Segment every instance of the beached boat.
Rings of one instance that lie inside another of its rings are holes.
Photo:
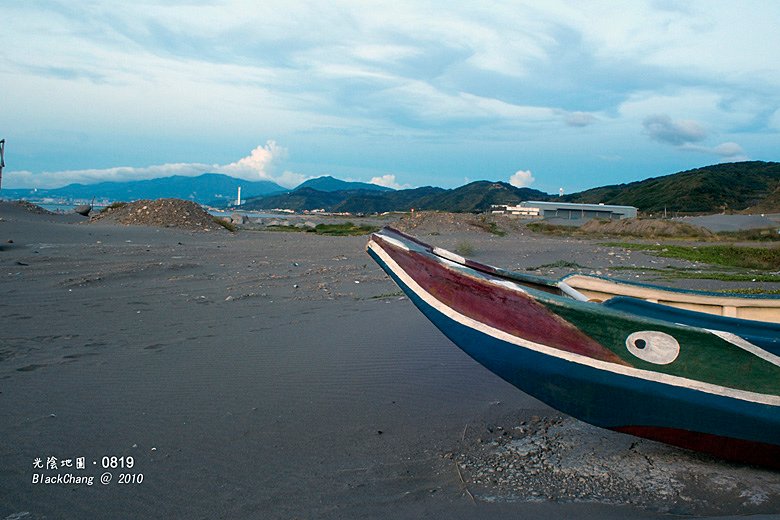
[[[89,213],[92,211],[93,207],[91,204],[82,204],[84,205],[79,205],[74,208],[74,212],[83,216],[89,216]]]
[[[423,243],[412,237],[388,228],[372,235],[366,250],[435,325],[471,357],[508,382],[561,411],[592,424],[737,461],[780,468],[780,324],[698,312],[689,309],[671,307],[633,296],[612,296],[594,301],[571,285],[572,277],[554,281],[488,266]],[[684,290],[687,295],[713,296]],[[664,296],[654,298],[659,302],[666,301]]]

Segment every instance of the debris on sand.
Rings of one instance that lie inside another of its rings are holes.
[[[598,428],[568,417],[536,417],[519,422],[508,418],[503,425],[491,424],[470,427],[468,436],[464,433],[461,451],[444,455],[457,464],[471,493],[480,501],[540,501],[630,504],[646,510],[679,514],[755,514],[775,512],[780,504],[780,477],[773,471],[732,464],[702,455],[651,441]]]
[[[192,230],[211,231],[224,228],[211,215],[195,202],[171,198],[152,200],[141,200],[130,203],[116,203],[108,206],[102,211],[92,217],[91,222],[101,221],[112,222],[128,225],[136,225],[158,227],[172,227]]]

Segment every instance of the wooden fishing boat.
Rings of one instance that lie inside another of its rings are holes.
[[[503,379],[561,411],[592,424],[737,461],[780,468],[780,325],[671,307],[632,296],[612,296],[602,302],[594,301],[570,285],[571,278],[555,281],[492,267],[423,243],[412,237],[386,227],[371,237],[366,250],[437,327],[467,354]]]

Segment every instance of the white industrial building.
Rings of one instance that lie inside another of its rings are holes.
[[[570,220],[587,220],[596,218],[601,219],[616,220],[628,218],[637,218],[637,208],[632,206],[626,206],[599,204],[588,204],[557,202],[527,201],[514,206],[493,206],[492,213],[503,213],[518,216],[522,218],[554,218]]]

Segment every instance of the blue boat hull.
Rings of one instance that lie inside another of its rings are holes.
[[[617,373],[582,364],[507,342],[457,321],[428,303],[411,289],[377,254],[369,250],[370,254],[432,323],[469,356],[511,384],[560,411],[599,427],[625,432],[712,454],[728,459],[780,468],[780,418],[777,407]]]

